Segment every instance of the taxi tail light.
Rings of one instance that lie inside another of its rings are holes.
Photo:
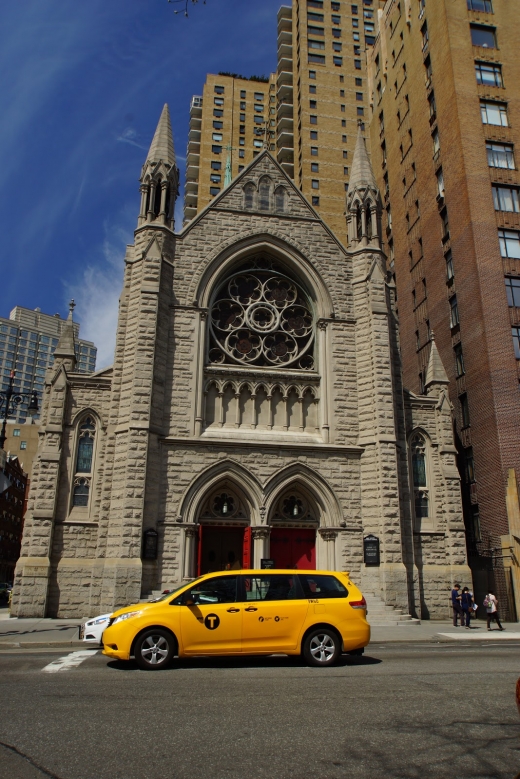
[[[354,609],[366,609],[367,605],[366,601],[364,597],[363,596],[361,600],[353,601],[349,601],[349,605]]]

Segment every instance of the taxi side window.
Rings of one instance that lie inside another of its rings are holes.
[[[208,579],[196,585],[182,594],[182,603],[186,603],[187,600],[192,600],[195,605],[209,605],[221,603],[232,603],[236,601],[237,597],[237,576],[221,576]]]
[[[327,598],[346,598],[348,595],[348,590],[336,577],[328,575],[324,575],[304,574],[300,573],[299,577],[306,598],[317,598],[322,599]]]
[[[300,599],[304,597],[298,582],[297,576],[276,574],[264,574],[253,576],[244,576],[243,578],[245,597],[245,601],[260,601],[289,600]]]

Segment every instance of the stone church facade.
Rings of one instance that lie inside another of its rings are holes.
[[[127,247],[114,365],[88,377],[75,371],[72,312],[46,377],[39,443],[13,599],[13,615],[79,617],[106,612],[210,571],[231,567],[260,567],[262,559],[273,559],[275,566],[348,570],[360,587],[415,616],[446,617],[448,588],[455,579],[470,581],[446,376],[433,340],[424,395],[416,396],[402,387],[394,288],[386,268],[381,239],[381,202],[360,128],[347,196],[348,245],[342,245],[266,150],[262,153],[177,235],[173,229],[173,208],[179,185],[168,111],[165,105],[141,177],[141,204],[134,245]],[[364,561],[364,538],[376,537],[380,560]]]

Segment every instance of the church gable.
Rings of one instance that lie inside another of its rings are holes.
[[[265,151],[260,155],[238,176],[231,183],[224,191],[209,204],[208,209],[218,209],[277,214],[292,217],[312,219],[320,219],[301,193],[273,158],[269,152]]]

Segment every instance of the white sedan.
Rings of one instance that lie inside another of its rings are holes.
[[[80,634],[80,639],[88,643],[92,644],[94,643],[98,645],[101,644],[103,631],[107,628],[111,615],[110,613],[106,614],[100,615],[87,621],[81,625]]]

